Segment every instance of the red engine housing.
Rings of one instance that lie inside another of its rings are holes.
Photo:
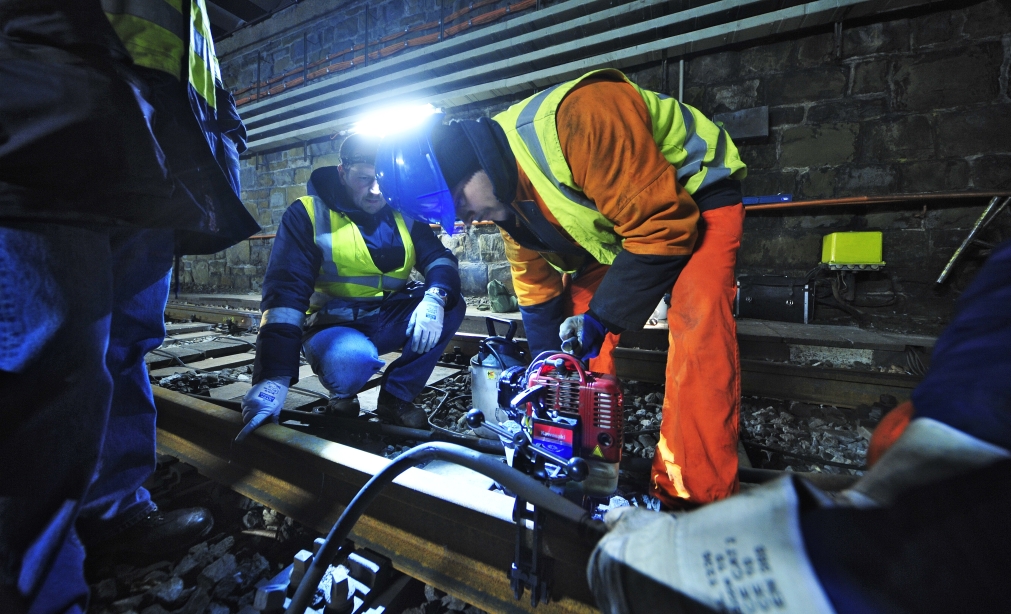
[[[527,383],[528,389],[541,384],[546,387],[540,399],[544,411],[554,411],[566,418],[579,418],[578,456],[585,459],[594,459],[614,463],[620,462],[623,442],[623,395],[619,381],[614,376],[586,371],[578,360],[569,354],[556,354],[547,358],[529,378]]]

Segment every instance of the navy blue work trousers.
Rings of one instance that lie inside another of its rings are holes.
[[[165,333],[163,317],[173,255],[172,230],[90,228],[46,223],[0,223],[0,468],[0,610],[38,614],[85,611],[88,591],[83,572],[84,548],[74,522],[88,538],[102,539],[142,519],[153,507],[141,485],[155,467],[155,409],[143,356],[162,342]]]
[[[423,389],[436,364],[464,319],[467,305],[461,295],[453,308],[445,312],[442,333],[437,343],[427,352],[419,354],[411,350],[411,337],[406,334],[411,315],[424,296],[420,291],[412,295],[385,301],[377,314],[315,332],[303,342],[303,351],[311,367],[322,383],[335,397],[346,398],[355,395],[369,379],[386,364],[379,356],[386,353],[402,350],[401,356],[389,365],[383,377],[382,388],[400,400],[412,401]]]

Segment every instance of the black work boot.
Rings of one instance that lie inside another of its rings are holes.
[[[145,555],[162,555],[185,550],[209,534],[214,524],[213,517],[208,509],[195,507],[164,512],[156,508],[138,523],[99,544],[95,549],[97,553],[129,553]]]
[[[404,401],[383,390],[379,394],[376,413],[382,421],[392,424],[412,428],[428,428],[428,423],[427,415],[423,409],[417,406],[411,401]]]
[[[334,397],[330,399],[326,409],[326,413],[335,416],[349,418],[355,418],[359,417],[360,411],[360,404],[357,395],[347,398],[340,398]]]

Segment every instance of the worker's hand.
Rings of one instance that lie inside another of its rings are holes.
[[[563,350],[574,355],[581,360],[587,360],[597,356],[604,341],[607,332],[602,323],[595,319],[589,312],[581,315],[570,317],[563,321],[559,330]]]
[[[604,516],[608,531],[597,544],[586,566],[589,584],[601,612],[663,612],[688,610],[739,611],[764,608],[781,612],[828,614],[834,612],[805,553],[798,520],[798,493],[792,478],[786,477],[690,512],[670,514],[631,507],[613,508]]]
[[[268,420],[277,423],[279,415],[285,400],[288,391],[290,379],[288,376],[280,376],[265,379],[253,385],[242,400],[242,416],[246,424],[234,441],[241,442],[263,423]]]
[[[412,337],[411,349],[416,353],[421,354],[429,351],[435,346],[442,334],[444,318],[444,302],[437,296],[426,293],[421,301],[411,316],[407,330],[407,335]]]

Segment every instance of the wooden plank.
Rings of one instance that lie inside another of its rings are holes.
[[[219,334],[216,330],[215,332],[210,325],[205,325],[212,329],[199,332],[191,332],[178,334],[166,335],[166,341],[173,342],[190,341],[194,339],[209,338]]]
[[[250,343],[238,340],[222,339],[217,341],[212,341],[182,345],[163,346],[145,356],[145,360],[150,370],[158,369],[179,364],[175,357],[188,366],[194,362],[204,359],[243,353],[250,349]],[[255,338],[249,335],[250,340]]]
[[[757,396],[849,407],[877,402],[882,394],[890,394],[900,401],[906,400],[920,380],[917,376],[833,368],[819,368],[779,363],[748,360],[742,360],[742,395]],[[664,384],[665,357],[662,353],[628,348],[617,348],[614,355],[618,378]]]
[[[766,363],[758,361],[742,361],[742,394],[747,395],[826,404],[844,407],[873,404],[884,394],[894,396],[900,403],[908,399],[921,378],[910,375],[855,371],[846,369],[817,368],[777,363]]]
[[[907,346],[933,347],[936,337],[883,333],[847,326],[803,324],[742,319],[737,321],[737,338],[742,347],[757,347],[757,343],[767,348],[774,344],[815,346],[904,352]],[[621,347],[649,350],[666,350],[669,346],[668,331],[667,327],[647,327],[639,331],[628,331],[622,334],[620,343]]]
[[[215,358],[195,361],[187,364],[187,366],[171,366],[152,370],[149,374],[153,377],[165,377],[172,374],[197,369],[212,371],[249,365],[253,363],[255,359],[255,352],[246,352],[246,353],[231,355]]]
[[[197,305],[208,305],[225,306],[252,311],[260,311],[261,295],[229,294],[180,294],[174,302],[185,302]]]
[[[228,309],[221,307],[205,307],[170,303],[165,307],[165,318],[215,323],[229,323],[247,329],[258,325],[261,314],[252,312]]]
[[[209,331],[213,330],[213,325],[199,322],[171,322],[165,324],[167,334],[170,335],[185,334],[197,332]]]

